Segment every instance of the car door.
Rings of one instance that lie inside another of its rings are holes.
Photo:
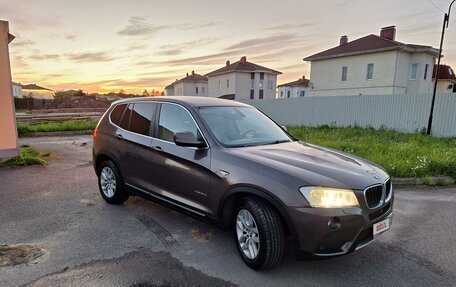
[[[115,139],[113,139],[112,150],[117,159],[116,163],[120,171],[126,185],[130,187],[151,189],[149,175],[151,150],[150,149],[152,141],[151,132],[151,121],[155,114],[158,104],[154,102],[136,102],[128,105],[119,124],[115,132]]]
[[[211,173],[210,169],[210,149],[206,148],[200,149],[188,147],[177,146],[173,139],[174,133],[187,131],[193,133],[197,137],[202,138],[202,135],[194,119],[187,109],[180,105],[172,103],[162,103],[160,106],[154,138],[152,145],[153,152],[151,158],[154,167],[150,170],[151,177],[151,181],[154,186],[154,190],[162,195],[177,201],[193,208],[209,213],[208,207],[210,194],[209,193],[209,185]]]

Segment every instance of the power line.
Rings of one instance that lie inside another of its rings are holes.
[[[447,11],[445,11],[442,9],[435,3],[431,0],[428,0],[428,2],[429,2],[435,7],[439,10],[444,13],[447,13]],[[451,19],[456,21],[456,18],[450,16]],[[446,1],[450,3],[452,3],[448,0]]]

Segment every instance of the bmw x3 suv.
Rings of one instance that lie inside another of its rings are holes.
[[[285,239],[291,237],[297,259],[307,254],[315,256],[329,256],[342,255],[364,247],[389,228],[392,220],[393,190],[390,178],[382,168],[373,163],[350,154],[297,140],[282,127],[254,107],[239,102],[212,98],[192,97],[157,97],[121,100],[113,103],[100,120],[94,132],[93,161],[101,195],[109,204],[122,204],[129,196],[136,195],[152,200],[190,215],[210,221],[223,228],[232,230],[235,243],[244,262],[253,269],[268,269],[278,264],[283,258]]]

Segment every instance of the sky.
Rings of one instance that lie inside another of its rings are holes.
[[[0,0],[0,20],[9,21],[10,32],[17,37],[10,45],[10,52],[13,81],[25,84],[34,83],[54,90],[81,89],[87,92],[117,92],[122,89],[127,92],[141,93],[145,90],[163,90],[165,86],[193,71],[202,75],[223,66],[227,60],[234,62],[246,55],[248,61],[283,72],[278,78],[278,84],[296,80],[304,75],[308,78],[310,74],[310,63],[304,62],[302,58],[338,45],[340,35],[348,35],[349,41],[371,34],[379,34],[381,27],[396,25],[396,40],[406,43],[439,46],[444,11],[448,10],[450,0],[318,0],[282,0],[278,1],[262,0],[195,0],[189,1],[167,0],[77,0]],[[446,31],[442,62],[456,67],[456,5],[453,6],[449,27]]]

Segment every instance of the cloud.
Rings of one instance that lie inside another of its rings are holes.
[[[65,39],[71,41],[75,41],[77,39],[77,35],[73,34],[65,34],[64,37]]]
[[[297,29],[297,28],[301,29],[308,28],[316,24],[317,23],[312,23],[308,22],[310,23],[291,23],[278,25],[266,28],[266,30],[281,31],[288,31],[291,29]]]
[[[28,57],[31,59],[36,60],[58,60],[60,59],[60,55],[56,54],[46,54],[36,53]]]
[[[114,58],[109,55],[108,52],[102,51],[98,52],[87,52],[75,53],[67,54],[66,57],[70,60],[76,62],[82,63],[99,62],[103,62],[112,61]]]
[[[128,24],[121,30],[116,33],[123,36],[140,36],[151,35],[155,34],[161,30],[168,28],[170,26],[155,26],[147,22],[145,18],[137,16],[134,16],[129,19],[129,24]]]
[[[272,43],[279,43],[285,45],[287,41],[294,39],[296,36],[292,34],[278,34],[280,35],[275,35],[268,37],[256,38],[242,41],[236,44],[230,46],[225,49],[226,50],[230,50],[244,48],[249,48],[254,46],[263,45],[269,45]]]
[[[192,30],[201,28],[212,27],[218,25],[222,23],[222,21],[208,21],[210,22],[200,23],[185,23],[178,25],[175,26],[175,28],[183,30]]]
[[[181,43],[175,44],[164,45],[159,48],[162,50],[157,53],[158,55],[167,56],[174,56],[183,53],[187,50],[188,50],[192,48],[203,46],[212,43],[216,42],[219,38],[212,37],[208,37],[206,38],[202,38],[195,40]]]
[[[36,42],[32,40],[23,38],[18,35],[16,35],[16,37],[12,43],[11,45],[14,47],[31,47],[36,45]]]

